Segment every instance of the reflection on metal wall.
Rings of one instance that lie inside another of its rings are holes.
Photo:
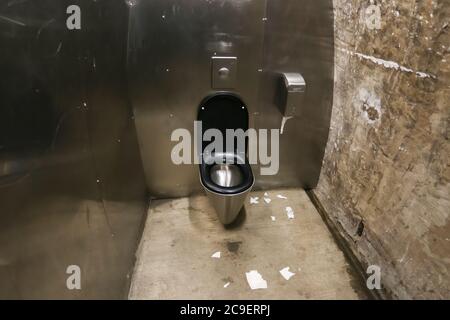
[[[0,298],[125,298],[128,282],[127,275],[132,269],[135,248],[145,210],[145,187],[134,127],[127,98],[124,73],[127,19],[127,7],[121,0],[83,1],[2,1],[0,7],[0,118]],[[82,30],[70,31],[66,28],[66,7],[71,4],[78,4],[82,10]],[[66,286],[66,267],[77,264],[81,269],[81,290],[69,291]]]
[[[287,122],[285,133],[281,138],[280,171],[277,176],[257,177],[257,186],[261,188],[279,186],[293,186],[314,187],[318,179],[328,132],[332,101],[333,73],[333,17],[331,0],[310,1],[306,0],[267,1],[251,0],[185,1],[179,0],[157,0],[153,1],[131,1],[128,42],[128,61],[130,93],[135,114],[139,141],[148,185],[152,196],[159,197],[183,196],[200,190],[197,165],[174,166],[170,158],[171,150],[175,143],[170,141],[171,132],[180,127],[192,130],[198,107],[203,98],[213,91],[211,81],[211,57],[218,56],[237,57],[236,87],[231,90],[241,95],[249,109],[251,128],[280,128],[282,115],[274,102],[278,86],[277,80],[280,72],[297,72],[304,76],[308,84],[308,90],[300,116]]]
[[[159,197],[182,196],[201,189],[198,178],[198,168],[194,166],[174,166],[170,157],[173,144],[170,140],[172,131],[178,128],[187,128],[192,133],[200,102],[213,91],[211,84],[211,59],[215,56],[238,56],[236,86],[235,91],[239,92],[245,103],[250,106],[250,113],[256,112],[258,69],[261,69],[265,2],[257,0],[203,1],[158,0],[155,1],[138,1],[130,9],[129,44],[129,75],[130,93],[136,118],[136,122],[144,168],[151,195]]]
[[[124,296],[145,206],[145,185],[128,98],[124,68],[127,31],[128,26],[128,85],[132,99],[147,184],[153,196],[163,197],[184,195],[201,190],[196,166],[173,166],[170,158],[172,130],[179,128],[192,129],[200,101],[211,92],[211,58],[216,56],[237,56],[237,70],[234,91],[240,94],[249,109],[251,128],[280,128],[282,115],[275,104],[278,76],[280,72],[298,72],[304,76],[308,87],[300,115],[289,121],[281,138],[281,164],[278,176],[257,177],[258,187],[291,186],[314,187],[318,178],[328,131],[331,104],[333,61],[333,29],[331,0],[309,1],[243,0],[189,1],[175,0],[131,1],[113,0],[44,1],[2,1],[0,10],[0,171],[0,298],[118,298]],[[80,265],[82,272],[82,291],[69,291],[66,287],[66,267],[73,264]],[[66,28],[66,7],[76,3],[82,8],[82,30],[70,31]]]
[[[307,88],[305,96],[300,106],[297,116],[287,121],[284,128],[284,132],[280,137],[280,170],[277,176],[257,176],[256,180],[259,186],[268,188],[292,186],[298,186],[307,189],[313,188],[317,185],[329,131],[333,92],[334,52],[334,40],[333,5],[332,0],[318,0],[314,1],[302,0],[267,0],[267,7],[268,17],[265,32],[264,73],[262,78],[258,103],[260,108],[260,113],[257,120],[257,126],[261,128],[281,128],[282,116],[276,105],[276,89],[279,85],[279,74],[285,72],[292,72],[301,73],[305,80]]]

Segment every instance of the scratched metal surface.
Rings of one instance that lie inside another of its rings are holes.
[[[260,84],[258,105],[260,109],[256,124],[258,128],[276,129],[281,127],[282,117],[276,105],[275,92],[279,79],[277,75],[281,72],[298,72],[302,74],[306,82],[307,86],[305,99],[300,107],[300,115],[287,121],[284,128],[284,132],[280,137],[280,170],[276,176],[262,176],[256,170],[258,185],[264,188],[297,187],[308,189],[315,188],[318,182],[329,132],[333,96],[334,48],[333,5],[331,0],[310,1],[306,0],[287,0],[283,1],[267,0],[267,20],[265,32],[264,55],[264,71]]]
[[[175,169],[160,156],[170,154],[170,128],[191,127],[199,101],[209,93],[209,59],[213,54],[236,55],[241,59],[238,89],[252,112],[250,125],[259,128],[278,128],[281,117],[271,100],[276,89],[271,83],[273,74],[280,71],[301,72],[312,86],[303,119],[291,120],[282,139],[281,170],[279,176],[257,179],[260,188],[282,185],[314,186],[320,168],[331,108],[329,89],[332,82],[332,47],[330,37],[333,28],[330,1],[319,1],[317,6],[307,1],[215,1],[211,2],[173,1],[102,0],[52,1],[11,0],[0,2],[0,113],[0,297],[38,298],[55,296],[64,298],[119,297],[126,289],[140,222],[145,210],[145,184],[126,87],[124,47],[128,36],[129,84],[148,184],[154,196],[177,196],[200,190],[196,167]],[[83,290],[75,293],[65,288],[66,266],[78,263],[84,271]],[[82,31],[68,31],[65,26],[66,7],[77,3],[82,9]],[[168,26],[161,25],[162,15]],[[129,20],[127,5],[131,6]]]
[[[250,127],[266,129],[281,129],[282,116],[274,102],[278,89],[279,72],[298,72],[303,74],[307,83],[307,96],[301,108],[301,115],[287,122],[285,133],[280,140],[280,170],[276,176],[260,176],[259,166],[254,166],[257,188],[268,188],[290,186],[313,188],[317,183],[329,130],[332,101],[334,44],[333,31],[333,9],[331,0],[310,1],[306,0],[267,1],[253,0],[184,1],[172,0],[156,0],[152,1],[134,1],[131,7],[128,48],[128,62],[130,97],[136,117],[136,123],[147,182],[151,195],[158,198],[183,196],[201,191],[197,165],[175,166],[170,159],[171,150],[176,143],[169,141],[172,131],[179,128],[189,129],[192,133],[199,105],[203,98],[215,91],[211,88],[211,56],[237,56],[237,85],[231,91],[240,95],[250,111]]]
[[[134,253],[146,205],[146,194],[134,125],[126,94],[124,69],[127,20],[127,7],[123,1],[40,1],[13,0],[0,2],[0,265],[0,298],[123,298],[126,294],[129,280],[127,276],[133,265]],[[69,32],[66,27],[66,7],[71,4],[78,4],[82,10],[82,30]],[[73,264],[81,266],[82,291],[69,291],[66,287],[66,267]]]
[[[211,56],[238,56],[236,86],[232,91],[238,93],[249,108],[250,122],[253,123],[253,115],[257,110],[257,91],[262,58],[263,35],[265,10],[265,1],[252,0],[248,1],[237,0],[227,1],[195,1],[159,0],[157,1],[139,1],[130,8],[130,22],[128,48],[128,63],[130,95],[136,118],[136,123],[147,182],[151,196],[162,198],[181,196],[201,190],[198,174],[198,166],[193,164],[178,166],[171,161],[171,150],[175,144],[170,139],[172,131],[181,128],[188,129],[193,135],[193,126],[197,116],[199,105],[204,98],[215,91],[211,87]]]

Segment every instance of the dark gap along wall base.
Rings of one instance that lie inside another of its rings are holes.
[[[347,260],[363,285],[362,286],[366,291],[368,297],[370,297],[375,300],[386,300],[391,298],[384,288],[377,290],[369,290],[366,285],[368,276],[367,271],[368,266],[358,259],[358,258],[354,253],[346,238],[342,235],[344,232],[339,224],[336,224],[336,221],[332,219],[329,213],[325,209],[313,190],[311,189],[306,191],[307,195],[317,210],[328,229],[341,250],[343,251]]]

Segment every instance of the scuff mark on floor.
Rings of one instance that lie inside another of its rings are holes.
[[[228,241],[227,243],[227,247],[229,251],[233,253],[237,253],[238,252],[240,247],[242,243],[241,241]]]

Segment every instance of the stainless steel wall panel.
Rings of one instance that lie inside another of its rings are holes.
[[[305,98],[302,104],[299,116],[287,121],[284,130],[284,134],[280,136],[280,170],[276,176],[261,176],[255,171],[257,184],[260,188],[295,187],[313,188],[317,185],[329,131],[332,104],[334,61],[334,41],[333,4],[331,0],[320,0],[314,1],[300,0],[287,0],[283,1],[267,0],[267,22],[265,32],[264,67],[265,72],[262,79],[259,100],[260,111],[257,121],[257,128],[281,128],[282,116],[277,107],[275,97],[279,79],[281,72],[292,72],[301,73],[306,80],[307,86]]]
[[[251,113],[257,112],[257,93],[262,59],[265,1],[253,0],[232,0],[204,1],[182,0],[158,0],[156,1],[138,1],[130,10],[129,45],[128,59],[130,92],[135,115],[142,157],[148,185],[152,196],[159,197],[181,196],[202,190],[198,179],[198,168],[194,165],[175,166],[170,157],[174,143],[169,140],[174,129],[183,128],[190,129],[192,134],[200,102],[213,91],[211,84],[211,56],[234,56],[238,58],[236,87],[233,91],[239,93]]]
[[[130,91],[147,182],[152,197],[172,197],[183,196],[201,190],[198,178],[198,169],[196,165],[173,165],[170,156],[171,150],[175,143],[170,141],[171,132],[178,128],[192,129],[200,101],[211,92],[211,56],[237,56],[237,85],[234,91],[240,94],[248,106],[250,114],[250,126],[257,129],[281,129],[282,116],[275,102],[279,72],[300,72],[306,79],[308,89],[298,117],[288,121],[280,142],[280,172],[274,176],[260,176],[259,166],[254,166],[257,188],[291,186],[314,187],[318,179],[328,134],[332,102],[334,48],[333,39],[333,9],[331,0],[310,1],[304,0],[269,1],[243,0],[195,1],[183,0],[134,1],[130,9],[130,21],[128,43],[128,72]]]
[[[183,196],[201,190],[197,165],[175,166],[169,157],[174,143],[170,141],[172,131],[179,128],[192,130],[199,103],[214,90],[211,85],[211,56],[237,56],[237,76],[234,91],[240,95],[250,110],[250,127],[267,129],[281,127],[281,114],[274,100],[280,72],[299,72],[307,82],[306,98],[299,116],[288,121],[281,139],[280,172],[275,176],[260,176],[258,166],[253,167],[258,188],[294,186],[315,187],[318,178],[328,133],[332,99],[334,51],[332,1],[225,0],[207,1],[185,0],[97,0],[53,1],[1,1],[0,8],[0,219],[0,298],[120,298],[125,296],[141,222],[146,209],[146,184],[153,198]],[[78,264],[82,271],[82,291],[70,291],[65,287],[67,265]],[[66,27],[66,7],[73,4],[80,5],[82,12],[82,30],[69,31]]]
[[[0,3],[0,15],[9,19],[0,19],[0,120],[0,167],[7,169],[0,170],[0,298],[125,298],[127,293],[128,275],[133,265],[134,254],[146,208],[146,190],[130,108],[127,99],[125,81],[125,59],[127,19],[127,7],[122,0],[78,1],[48,1],[13,1]],[[70,31],[66,28],[66,7],[72,4],[80,5],[82,12],[82,30]],[[80,265],[82,290],[68,290],[66,268],[70,265]]]

